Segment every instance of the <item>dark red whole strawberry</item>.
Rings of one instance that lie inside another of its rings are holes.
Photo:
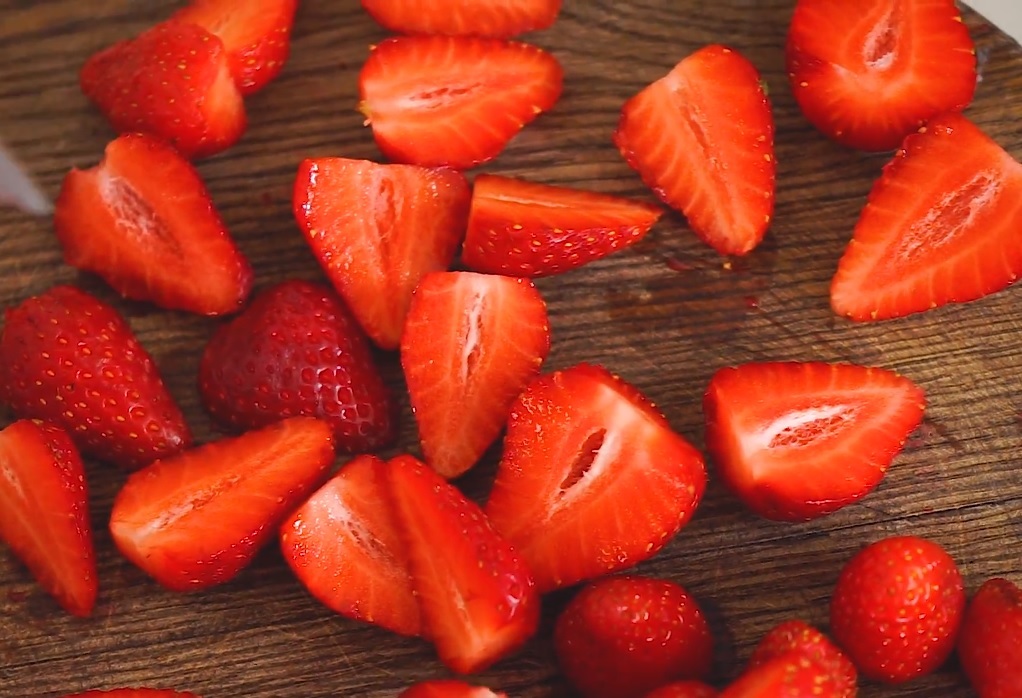
[[[0,397],[19,417],[46,420],[65,428],[81,452],[132,470],[190,446],[193,437],[180,410],[167,389],[154,362],[115,309],[76,287],[57,286],[6,311],[3,333],[0,337]]]
[[[749,666],[754,667],[764,664],[775,658],[794,651],[806,656],[831,675],[835,684],[832,698],[854,698],[857,694],[857,672],[851,660],[822,633],[811,625],[799,620],[793,620],[778,624],[762,638],[749,660]]]
[[[717,698],[718,694],[717,690],[711,686],[700,681],[681,681],[672,683],[662,686],[647,694],[644,698]]]
[[[1007,579],[993,578],[983,583],[967,607],[957,641],[957,652],[962,667],[979,698],[1012,698],[1022,695],[1022,588]]]
[[[393,400],[378,371],[366,336],[336,293],[325,285],[291,279],[261,292],[244,312],[219,328],[206,347],[199,367],[199,387],[203,403],[217,421],[237,431],[260,427],[293,415],[315,416],[324,420],[334,429],[337,449],[352,452],[372,450],[390,444],[396,435],[397,414]]]
[[[448,680],[436,680],[421,682],[406,689],[399,694],[398,698],[507,698],[506,694],[493,691],[487,687],[473,685],[457,680],[446,679]]]

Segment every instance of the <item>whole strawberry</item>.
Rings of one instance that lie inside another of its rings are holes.
[[[832,698],[854,698],[857,694],[857,672],[851,660],[822,633],[814,627],[800,620],[791,620],[779,624],[764,636],[755,649],[749,661],[750,667],[756,667],[767,663],[773,659],[791,652],[796,652],[806,656],[832,676],[835,691]]]
[[[996,578],[985,581],[967,607],[957,642],[957,650],[961,665],[980,698],[1011,698],[1022,695],[1022,589],[1007,579]]]
[[[89,294],[71,286],[57,286],[6,311],[4,332],[0,338],[0,397],[19,417],[45,420],[64,427],[82,452],[132,470],[182,450],[192,443],[192,435],[177,404],[167,390],[155,364],[117,311]]]
[[[965,605],[965,597],[961,575],[953,559],[942,547],[932,541],[912,536],[894,536],[872,543],[861,550],[846,564],[839,577],[830,603],[831,629],[834,637],[863,675],[874,680],[889,683],[899,683],[934,672],[951,655]]]
[[[217,330],[204,351],[199,370],[199,387],[204,405],[217,421],[237,431],[261,427],[290,416],[301,415],[318,417],[329,423],[335,432],[337,450],[355,452],[372,450],[389,444],[396,435],[396,412],[394,403],[375,365],[367,338],[339,297],[327,286],[292,279],[276,285],[260,294],[244,312]]]

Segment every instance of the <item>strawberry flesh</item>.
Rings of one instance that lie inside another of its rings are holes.
[[[1022,695],[1022,588],[1005,578],[993,578],[984,582],[968,604],[957,641],[958,656],[963,670],[980,698],[1009,698]]]
[[[398,698],[507,698],[506,694],[492,691],[491,689],[466,683],[458,680],[447,679],[420,682],[399,693]]]
[[[397,34],[471,36],[497,38],[510,38],[527,32],[546,29],[553,25],[561,9],[562,0],[502,0],[496,3],[489,0],[361,0],[362,7],[383,27]]]

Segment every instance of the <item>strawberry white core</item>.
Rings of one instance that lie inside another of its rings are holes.
[[[175,239],[168,232],[163,223],[141,195],[123,178],[112,175],[104,168],[100,168],[98,172],[99,193],[115,220],[117,227],[126,235],[143,241],[147,238],[156,237],[171,243]]]
[[[898,56],[898,36],[897,27],[900,20],[897,16],[899,12],[898,2],[893,2],[889,11],[873,28],[866,37],[863,47],[863,58],[867,67],[873,70],[882,72],[891,68]]]
[[[486,312],[486,294],[475,291],[472,295],[472,300],[465,317],[462,333],[463,337],[461,361],[460,366],[460,378],[463,383],[467,384],[481,356],[482,349],[483,319]]]
[[[951,244],[961,235],[975,226],[978,217],[986,210],[996,205],[1002,187],[999,178],[991,171],[978,174],[962,187],[944,195],[936,206],[930,209],[926,215],[913,224],[901,240],[895,255],[900,258],[911,259],[919,255],[931,256],[943,247]]]
[[[19,477],[10,465],[4,460],[0,460],[0,475],[10,486],[9,490],[13,490],[17,497],[23,501],[27,499]]]
[[[855,420],[857,409],[855,405],[840,403],[828,405],[816,406],[787,412],[767,424],[761,429],[753,432],[743,440],[743,450],[749,454],[771,449],[796,448],[831,438],[842,431]]]

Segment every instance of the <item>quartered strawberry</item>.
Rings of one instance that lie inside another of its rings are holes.
[[[328,286],[300,280],[288,280],[266,289],[238,316],[217,329],[204,350],[199,369],[199,387],[204,405],[219,422],[237,431],[261,427],[290,416],[303,415],[321,418],[333,427],[337,449],[350,452],[368,451],[389,445],[396,438],[397,405],[383,381],[365,335],[344,304]]]
[[[470,168],[495,158],[524,126],[555,105],[563,88],[563,70],[555,56],[537,47],[522,43],[470,37],[416,36],[388,38],[373,48],[361,72],[359,80],[361,110],[381,151],[391,160],[429,166],[448,166],[458,169]]]
[[[362,455],[349,462],[290,516],[280,527],[280,543],[284,558],[298,579],[317,600],[343,616],[379,626],[402,635],[413,636],[421,634],[421,616],[409,576],[407,556],[389,501],[386,464],[374,456]]]
[[[85,95],[104,115],[113,129],[121,133],[146,132],[170,142],[187,157],[196,158],[213,155],[231,146],[242,136],[247,124],[242,97],[231,75],[230,58],[221,40],[201,27],[190,23],[170,20],[155,26],[133,39],[121,41],[91,56],[82,68],[79,81]]]
[[[388,463],[388,480],[398,523],[407,545],[414,591],[419,601],[426,635],[434,642],[440,660],[454,672],[464,675],[481,671],[516,650],[536,632],[539,620],[540,599],[528,569],[511,545],[494,530],[481,509],[434,471],[410,456],[399,456]]]
[[[904,138],[930,118],[945,111],[962,110],[972,101],[977,81],[975,48],[954,0],[914,0],[906,3],[888,0],[799,0],[796,4],[787,39],[787,68],[794,96],[806,118],[825,135],[846,146],[869,151],[894,150]]]
[[[862,675],[876,681],[897,684],[931,673],[943,664],[953,651],[966,600],[961,576],[953,559],[942,547],[932,541],[912,536],[894,536],[871,543],[854,555],[841,571],[830,601],[830,628],[835,639],[848,655]]]
[[[550,332],[545,302],[532,282],[517,278],[459,271],[433,273],[424,277],[415,291],[399,350],[411,406],[416,419],[421,447],[426,462],[445,478],[455,478],[470,469],[497,438],[507,421],[512,402],[539,370],[550,349]]]
[[[201,698],[193,693],[168,690],[145,688],[121,688],[123,689],[101,690],[96,690],[65,696],[63,698]]]
[[[377,22],[394,33],[405,34],[478,36],[496,38],[509,38],[531,31],[546,29],[553,24],[561,9],[561,0],[438,0],[362,0],[362,6]]]
[[[463,174],[448,169],[379,164],[364,160],[337,158],[304,159],[299,168],[294,187],[293,206],[298,225],[326,274],[372,340],[383,349],[392,350],[398,347],[412,293],[419,280],[429,272],[446,270],[450,266],[463,239],[469,207],[470,190]]]
[[[646,694],[645,698],[717,698],[718,693],[714,687],[699,681],[682,681],[668,684],[660,687]]]
[[[507,698],[506,694],[499,692],[495,692],[488,688],[470,684],[457,680],[448,679],[427,681],[418,683],[406,689],[399,694],[397,698]]]
[[[656,554],[691,518],[704,493],[707,477],[701,454],[672,429],[661,413],[634,387],[600,367],[584,364],[535,378],[511,406],[502,456],[486,510],[493,524],[524,556],[542,592],[631,567]]]
[[[830,299],[834,311],[855,321],[883,320],[905,316],[949,304],[972,301],[1009,287],[1022,272],[1022,165],[962,115],[949,114],[933,118],[921,132],[909,136],[873,187],[831,284]]]
[[[280,73],[289,55],[291,30],[298,4],[297,0],[262,0],[255,2],[248,0],[191,0],[191,4],[175,13],[174,19],[198,25],[220,38],[228,55],[230,71],[238,88],[243,95],[250,95],[262,89]]]
[[[132,470],[188,447],[193,437],[177,404],[168,391],[149,353],[138,343],[130,327],[114,308],[72,286],[57,286],[6,311],[0,346],[0,398],[20,417],[48,421],[65,428],[81,452]]]
[[[713,657],[713,641],[708,623],[696,601],[684,588],[670,581],[639,576],[619,576],[600,579],[583,588],[571,601],[557,618],[554,631],[554,642],[558,665],[562,673],[584,698],[642,698],[651,691],[672,681],[704,679],[710,673]]]
[[[1022,588],[1005,578],[994,578],[985,581],[968,604],[957,640],[957,650],[960,663],[979,698],[1009,698],[1022,695]]]
[[[749,666],[754,667],[767,663],[777,657],[793,652],[801,654],[812,660],[829,674],[833,681],[833,692],[829,695],[833,698],[855,698],[857,694],[857,672],[851,660],[822,633],[814,627],[800,620],[793,620],[780,623],[764,636],[756,647],[749,661]]]
[[[761,243],[773,215],[775,191],[774,126],[770,105],[755,67],[737,51],[716,44],[701,49],[682,60],[665,76],[648,86],[625,103],[613,140],[628,163],[663,202],[683,213],[693,231],[722,255],[744,255]]]
[[[616,196],[494,175],[479,174],[474,180],[468,227],[461,258],[465,265],[477,271],[525,277],[537,277],[562,273],[606,256],[640,241],[664,212],[656,206]]]
[[[220,315],[238,310],[247,298],[253,285],[253,270],[228,233],[197,170],[171,147],[155,137],[128,133],[107,144],[102,162],[87,170],[72,169],[65,178],[55,206],[54,225],[67,264],[97,274],[117,292],[132,299],[150,301],[164,308],[183,310],[206,315]]]
[[[329,424],[311,417],[293,417],[258,430],[208,443],[159,461],[131,475],[115,499],[110,520],[110,533],[122,554],[165,587],[176,592],[200,590],[230,580],[250,562],[265,543],[275,536],[283,519],[323,482],[334,459],[333,438]]]
[[[734,682],[728,686],[719,694],[720,698],[836,698],[841,695],[839,686],[827,668],[814,661],[804,653],[797,651],[792,651],[777,656],[764,663],[749,668]]]
[[[909,380],[886,369],[845,364],[781,362],[764,362],[720,369],[712,378],[703,399],[707,448],[725,485],[756,514],[773,520],[796,521],[815,519],[861,500],[878,485],[910,434],[921,424],[925,402],[923,391]]]
[[[88,502],[88,490],[83,463],[68,434],[60,427],[34,420],[19,420],[0,431],[0,538],[27,567],[41,585],[68,613],[82,617],[91,615],[98,592],[98,581]]]

